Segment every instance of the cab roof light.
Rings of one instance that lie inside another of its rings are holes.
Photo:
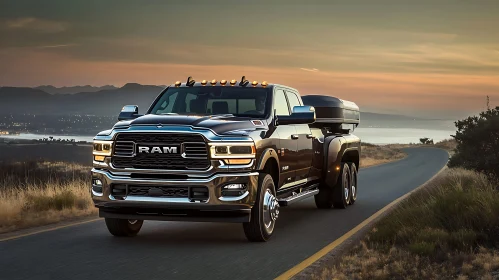
[[[193,77],[189,76],[187,79],[186,85],[189,86],[193,86],[195,84],[195,80],[191,78]]]
[[[259,83],[257,81],[253,81],[252,84],[254,86],[255,86]]]
[[[245,76],[242,76],[241,81],[239,84],[241,86],[245,86],[249,83],[248,79],[247,81]]]
[[[202,80],[201,84],[204,85],[208,84],[207,83],[207,80]]]
[[[264,81],[260,84],[264,87],[268,85],[267,81]]]
[[[214,78],[211,82],[212,85],[215,85],[217,82],[216,78],[215,80]]]
[[[176,81],[175,84],[176,87],[179,87],[181,85],[181,81]]]
[[[220,83],[222,85],[226,85],[227,81],[228,80],[221,80]]]
[[[231,79],[231,83],[230,81],[231,86],[235,85],[237,81],[234,79],[232,81]]]

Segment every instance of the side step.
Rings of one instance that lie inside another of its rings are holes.
[[[284,198],[278,200],[280,206],[287,206],[293,203],[310,197],[315,195],[320,192],[319,191],[318,189],[315,189],[311,190],[303,191],[294,195]]]

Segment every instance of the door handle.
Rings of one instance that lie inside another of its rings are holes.
[[[295,134],[292,134],[291,137],[291,139],[295,139],[293,140],[299,139],[299,135]]]
[[[307,134],[306,138],[307,137],[308,139],[312,139],[315,137],[311,134]]]

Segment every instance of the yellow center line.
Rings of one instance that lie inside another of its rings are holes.
[[[103,219],[101,218],[95,218],[95,219],[78,222],[68,224],[50,228],[45,229],[27,233],[4,238],[0,239],[0,242],[2,242],[20,238],[37,234],[56,230],[68,227],[84,224],[97,221]]]
[[[274,279],[279,280],[289,279],[296,275],[330,252],[363,228],[381,215],[392,207],[406,198],[414,192],[425,186],[429,182],[431,181],[443,172],[447,168],[446,164],[444,167],[426,182],[409,192],[393,201],[349,231],[345,234],[339,238],[329,244],[322,249],[282,274]]]

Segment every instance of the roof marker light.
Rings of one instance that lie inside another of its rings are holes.
[[[214,78],[211,82],[212,85],[215,85],[217,82],[216,78],[215,80]]]
[[[230,83],[232,86],[236,84],[237,81],[234,79],[233,80],[232,79]]]
[[[252,84],[254,86],[255,86],[259,83],[257,81],[253,81]]]
[[[264,81],[260,84],[264,87],[268,85],[267,81]]]
[[[222,85],[224,85],[228,82],[225,80],[221,80],[220,83]]]
[[[180,81],[176,81],[175,84],[176,87],[178,87],[182,84],[181,83]]]
[[[208,84],[207,83],[207,80],[202,80],[201,84],[204,85]]]

